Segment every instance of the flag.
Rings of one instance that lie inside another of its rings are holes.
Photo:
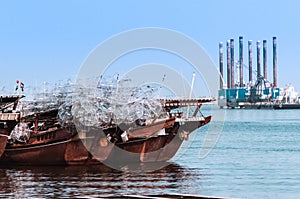
[[[20,82],[20,87],[23,93],[24,89],[24,83],[22,82]]]
[[[16,84],[15,91],[19,90],[18,89],[19,80],[16,80]]]

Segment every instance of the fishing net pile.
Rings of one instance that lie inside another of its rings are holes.
[[[30,137],[30,133],[32,131],[29,129],[27,124],[23,123],[20,123],[15,126],[15,127],[12,131],[10,135],[10,136],[12,140],[24,143],[28,141]]]
[[[85,126],[96,126],[98,127],[113,124],[129,123],[141,119],[146,120],[157,117],[165,114],[161,104],[157,99],[159,88],[157,88],[147,85],[136,87],[131,87],[127,84],[123,82],[109,83],[105,82],[98,85],[96,89],[82,88],[76,88],[74,92],[66,96],[63,104],[59,108],[58,116],[62,123],[63,124],[67,124],[71,119]]]
[[[114,124],[129,123],[141,119],[146,120],[161,116],[165,113],[159,100],[156,99],[159,97],[159,87],[151,85],[131,86],[128,82],[130,80],[116,81],[111,80],[107,81],[102,80],[95,88],[90,88],[70,83],[63,85],[55,86],[47,92],[33,94],[31,99],[22,103],[22,111],[25,116],[30,114],[39,113],[55,109],[58,109],[58,119],[62,125],[67,125],[73,122],[79,123],[85,126],[92,126],[99,127]]]

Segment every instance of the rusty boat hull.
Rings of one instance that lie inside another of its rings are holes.
[[[5,151],[0,159],[0,165],[87,165],[117,162],[123,163],[142,162],[161,162],[170,160],[175,155],[182,143],[186,138],[182,136],[183,132],[189,131],[191,132],[200,127],[206,124],[210,121],[211,117],[209,116],[202,121],[194,122],[189,121],[184,124],[180,124],[174,120],[170,120],[161,127],[161,124],[152,126],[151,130],[155,129],[153,133],[158,131],[164,128],[165,134],[148,137],[138,138],[132,138],[128,141],[123,143],[112,143],[107,140],[105,136],[98,132],[91,133],[84,135],[74,133],[74,130],[66,129],[57,129],[44,132],[32,137],[27,144],[16,144],[12,147],[6,147]],[[139,127],[137,133],[142,129]]]
[[[18,103],[21,98],[26,97],[23,95],[0,95],[0,157],[1,157],[5,150],[8,140],[10,133],[15,127],[19,122],[20,118],[20,113],[16,110]]]
[[[129,124],[108,126],[99,128],[77,128],[74,120],[67,126],[61,126],[57,119],[58,110],[51,110],[22,118],[22,122],[26,124],[31,129],[29,139],[24,142],[20,142],[12,140],[8,140],[8,136],[0,136],[0,165],[85,165],[120,162],[121,163],[144,162],[164,162],[170,160],[176,153],[184,140],[187,140],[189,134],[210,122],[212,116],[197,118],[195,117],[201,106],[204,101],[198,100],[192,100],[189,105],[189,100],[169,101],[165,101],[164,108],[170,111],[179,107],[192,105],[198,107],[195,111],[192,118],[182,119],[182,114],[169,114],[169,116],[162,118],[154,118],[150,122],[142,125],[138,124]],[[40,122],[44,124],[44,127],[39,126]]]
[[[0,134],[0,157],[1,157],[5,150],[8,139],[8,136]]]
[[[74,130],[58,128],[58,129],[37,133],[39,134],[32,136],[27,143],[17,143],[11,145],[7,145],[0,159],[0,165],[74,165],[97,164],[101,161],[104,161],[110,153],[114,145],[106,140],[100,133],[96,136],[91,135],[88,137],[84,137],[80,138],[80,134],[74,133]]]
[[[159,135],[147,138],[137,139],[131,140],[127,142],[121,143],[116,143],[114,148],[112,152],[106,161],[108,163],[113,163],[118,162],[122,163],[141,162],[160,162],[167,161],[174,157],[184,140],[187,140],[188,135],[195,130],[207,124],[211,121],[211,116],[209,116],[204,118],[200,121],[186,121],[183,125],[179,122],[174,122],[174,124],[166,127],[165,129],[166,135]]]
[[[0,165],[83,165],[98,164],[106,160],[110,155],[113,149],[118,147],[107,139],[107,135],[117,133],[121,130],[120,129],[110,128],[103,130],[95,128],[86,132],[77,133],[75,126],[70,127],[72,128],[64,128],[54,127],[31,135],[29,140],[25,143],[18,143],[8,144],[0,159]],[[166,127],[171,125],[175,122],[175,118],[171,118],[148,126],[135,128],[130,128],[130,136],[133,137],[143,132],[150,135]],[[141,145],[134,143],[133,146],[137,148]],[[7,136],[3,142],[6,146]],[[154,139],[147,139],[146,143]],[[133,145],[130,141],[128,145]]]

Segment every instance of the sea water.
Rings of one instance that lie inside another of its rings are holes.
[[[219,132],[217,142],[205,157],[200,156],[200,151],[203,146],[209,126],[204,127],[194,132],[181,148],[177,156],[165,166],[155,171],[151,170],[151,165],[143,164],[136,171],[130,170],[130,165],[119,170],[111,169],[105,166],[83,167],[85,166],[53,167],[6,167],[1,164],[0,173],[0,198],[30,198],[95,197],[134,194],[144,195],[180,193],[185,194],[194,194],[235,198],[300,198],[300,110],[236,110],[225,110],[225,118],[223,129]],[[223,110],[214,110],[218,112]],[[214,125],[213,121],[210,125]]]

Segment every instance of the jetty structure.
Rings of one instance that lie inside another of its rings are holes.
[[[292,85],[285,88],[281,88],[278,86],[277,65],[277,37],[274,36],[272,42],[273,55],[272,60],[273,78],[272,80],[268,74],[267,53],[267,40],[259,41],[256,42],[256,70],[253,64],[253,53],[252,40],[248,40],[248,63],[245,62],[243,52],[244,44],[242,35],[239,38],[239,56],[236,62],[234,58],[234,39],[227,40],[226,45],[227,59],[226,61],[227,77],[223,69],[225,64],[223,59],[224,55],[223,49],[224,47],[223,42],[219,42],[219,59],[220,81],[220,86],[218,96],[218,104],[220,108],[226,108],[230,109],[239,108],[262,109],[300,109],[300,98]],[[244,69],[248,69],[248,79],[244,79]],[[262,50],[262,56],[260,55]],[[261,59],[263,60],[261,65]],[[237,73],[237,79],[235,76]]]

